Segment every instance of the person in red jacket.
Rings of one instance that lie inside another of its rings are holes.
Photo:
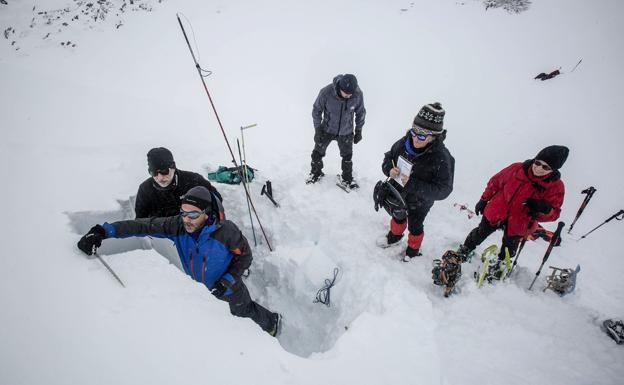
[[[475,208],[475,213],[479,215],[483,214],[482,222],[470,232],[463,244],[459,247],[458,251],[464,258],[497,229],[503,229],[502,246],[498,258],[504,260],[506,247],[511,257],[515,256],[516,251],[522,238],[534,232],[540,222],[547,222],[554,221],[559,218],[565,191],[559,170],[567,159],[569,150],[566,146],[552,145],[541,150],[534,159],[527,160],[523,162],[513,163],[499,172],[490,179]]]

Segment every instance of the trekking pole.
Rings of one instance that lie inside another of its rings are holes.
[[[257,242],[255,232],[253,218],[251,212],[249,200],[249,195],[247,195],[247,203],[249,214],[254,242],[254,246],[257,246]],[[246,179],[247,173],[245,168],[244,170],[245,177],[246,178],[242,179],[242,182],[245,186],[246,191],[249,191],[249,187],[247,183],[247,177]],[[241,160],[241,164],[243,162],[241,152],[240,143],[238,139],[237,138],[237,143],[239,158]]]
[[[97,252],[97,247],[94,246],[93,249],[93,253],[106,268],[122,286],[122,287],[126,288],[124,284],[114,271],[112,269],[101,257]]]
[[[596,230],[600,227],[607,223],[613,219],[620,220],[624,219],[624,209],[622,210],[621,210],[612,216],[610,217],[601,224],[597,226],[593,229],[581,237],[581,239],[585,238],[587,236],[591,233]]]
[[[557,228],[552,237],[541,264],[538,270],[535,275],[535,277],[532,282],[528,289],[528,290],[532,290],[532,288],[538,277],[540,273],[542,268],[547,260],[554,246],[561,234],[561,232],[566,223],[559,221]]]
[[[180,18],[179,14],[176,14],[176,16],[193,60],[204,89],[207,95],[214,114],[222,133],[233,162],[241,180],[243,180],[242,169],[239,167],[219,116],[211,95],[204,79],[212,73],[203,69],[202,69],[198,62],[192,49],[187,35]],[[249,203],[259,224],[265,240],[270,251],[273,251],[265,231],[262,225],[250,195],[245,183],[243,186]]]
[[[513,262],[511,267],[507,275],[507,277],[510,277],[517,263],[517,261],[525,245],[527,240],[527,236],[524,236],[520,243]]]
[[[580,207],[577,212],[575,218],[569,228],[568,233],[570,233],[577,220],[578,220],[580,216],[589,202],[593,195],[597,190],[592,186],[591,186],[586,189],[582,190],[581,194],[586,194],[586,195]]]

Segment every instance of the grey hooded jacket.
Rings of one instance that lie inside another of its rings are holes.
[[[354,131],[361,131],[365,122],[366,111],[364,105],[363,94],[359,86],[349,99],[342,98],[339,94],[337,84],[343,75],[338,75],[333,79],[333,83],[328,85],[321,90],[313,106],[312,114],[315,130],[321,129],[333,135],[353,135]]]

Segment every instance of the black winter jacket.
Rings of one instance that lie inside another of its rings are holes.
[[[135,207],[136,218],[161,217],[173,216],[179,214],[181,204],[180,197],[193,187],[202,186],[208,188],[219,200],[223,200],[221,196],[214,186],[198,173],[176,169],[174,178],[170,185],[165,188],[160,187],[151,177],[145,180],[139,187],[136,198]]]
[[[392,179],[392,184],[400,190],[408,205],[423,205],[432,206],[434,201],[446,199],[453,190],[454,166],[455,161],[443,143],[444,135],[440,136],[433,142],[418,156],[411,155],[406,148],[406,141],[413,140],[409,131],[405,136],[397,141],[385,155],[382,165],[382,172],[389,177],[389,172],[398,161],[398,157],[402,156],[413,164],[409,180],[403,188]]]

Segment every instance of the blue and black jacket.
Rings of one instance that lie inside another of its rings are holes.
[[[252,254],[248,242],[236,225],[232,222],[225,219],[209,225],[208,223],[196,233],[192,234],[187,233],[184,227],[181,215],[156,218],[144,218],[103,224],[107,238],[120,238],[150,236],[160,238],[168,238],[175,243],[184,271],[195,280],[212,289],[216,281],[223,277],[232,282],[231,278],[235,281],[239,281],[245,269],[250,267],[252,260]],[[228,272],[232,277],[228,277]]]

